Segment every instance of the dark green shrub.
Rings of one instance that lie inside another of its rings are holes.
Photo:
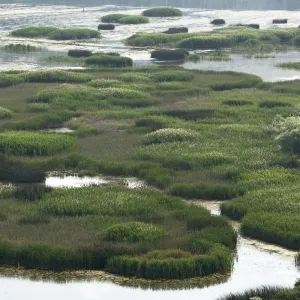
[[[98,26],[98,30],[113,30],[115,29],[115,25],[113,24],[99,24]]]
[[[288,23],[288,19],[273,19],[272,23],[275,24],[287,24]]]
[[[215,19],[211,21],[211,24],[216,25],[224,25],[226,23],[224,19]]]
[[[133,62],[131,58],[119,56],[114,56],[103,55],[99,56],[94,56],[88,57],[85,61],[86,64],[89,65],[93,65],[99,67],[131,67],[133,64]]]
[[[259,107],[263,108],[267,108],[282,107],[288,107],[293,106],[290,103],[278,101],[264,101],[259,103]]]
[[[153,8],[146,10],[142,13],[144,16],[151,17],[173,17],[182,16],[183,14],[181,10],[171,7],[156,7],[158,8]]]
[[[45,178],[45,168],[42,166],[33,162],[29,162],[20,160],[19,159],[11,158],[3,154],[0,154],[0,180],[15,182],[42,182]]]
[[[151,52],[151,58],[154,58],[160,60],[184,60],[185,58],[185,57],[189,55],[189,52],[187,50],[179,49],[172,50],[166,49],[158,49],[160,50],[155,50]]]
[[[240,190],[230,186],[214,185],[203,184],[191,185],[178,184],[171,187],[170,192],[173,195],[191,199],[195,198],[199,199],[214,200],[228,200],[236,197],[243,194],[243,190]]]
[[[35,184],[31,185],[28,185],[20,186],[15,189],[13,193],[13,196],[17,199],[27,201],[31,201],[40,200],[43,196],[46,193],[51,192],[52,189],[43,185],[40,185]]]
[[[94,30],[87,29],[81,28],[74,28],[70,29],[58,29],[49,33],[48,38],[54,40],[76,40],[85,39],[98,38],[100,37],[100,33],[98,31]]]
[[[283,152],[289,153],[292,154],[299,154],[300,152],[300,131],[298,130],[291,130],[293,131],[288,131],[284,133],[280,136],[279,143]]]
[[[165,30],[163,33],[170,34],[185,33],[188,33],[188,28],[186,27],[173,27],[169,28],[166,32]]]
[[[75,57],[88,57],[92,55],[93,55],[92,51],[86,50],[72,49],[68,51],[68,56]]]

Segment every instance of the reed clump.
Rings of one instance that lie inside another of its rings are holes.
[[[53,155],[64,150],[74,147],[75,141],[74,137],[51,134],[45,134],[29,132],[24,132],[10,131],[6,133],[0,133],[0,152],[11,155],[32,156],[38,156]]]
[[[126,67],[130,67],[134,64],[133,63],[132,59],[128,57],[118,56],[100,55],[97,55],[89,57],[85,60],[85,64],[91,66],[102,67],[111,68],[118,67],[116,68]]]
[[[68,51],[68,56],[75,57],[88,57],[92,55],[93,55],[92,51],[87,50],[71,49],[69,50]]]
[[[7,119],[8,119],[12,118],[13,114],[12,111],[3,107],[0,107],[0,120]]]
[[[190,53],[186,50],[178,49],[173,50],[165,49],[158,49],[160,50],[155,50],[151,52],[151,58],[154,58],[158,60],[184,60],[189,54]]]
[[[182,11],[178,9],[171,7],[155,7],[157,8],[153,8],[143,11],[143,16],[152,17],[178,17],[183,15]]]
[[[99,24],[98,26],[98,30],[113,30],[115,29],[115,25],[113,24]]]
[[[110,15],[103,16],[100,20],[104,23],[110,23],[129,24],[140,24],[149,23],[150,21],[150,19],[146,17],[137,15],[118,14],[108,14]]]

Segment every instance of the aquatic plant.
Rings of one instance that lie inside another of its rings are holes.
[[[272,22],[274,24],[287,24],[288,23],[288,19],[273,19]]]
[[[54,40],[76,40],[85,39],[98,38],[100,37],[100,33],[98,31],[89,29],[79,28],[74,28],[70,29],[66,28],[68,29],[58,29],[49,33],[47,38]]]
[[[98,30],[113,30],[115,29],[115,25],[113,24],[99,24],[98,26]]]
[[[181,10],[171,7],[157,7],[155,8],[151,8],[144,11],[142,12],[143,16],[152,17],[175,17],[182,16],[183,14]]]
[[[190,53],[186,50],[178,49],[173,50],[165,49],[159,49],[151,52],[151,58],[154,58],[160,60],[184,60],[189,54]]]
[[[44,134],[38,133],[10,131],[6,133],[0,133],[0,152],[13,155],[37,156],[48,155],[53,155],[64,150],[74,147],[75,139],[72,137],[64,135],[48,134]]]
[[[33,27],[28,27],[15,30],[11,31],[10,34],[11,36],[20,37],[37,38],[48,37],[49,34],[57,30],[57,28],[53,27],[31,26]]]
[[[104,23],[111,23],[130,24],[136,24],[149,23],[150,21],[150,19],[146,17],[137,15],[118,14],[110,14],[102,17],[101,20]]]
[[[188,28],[186,27],[172,27],[167,30],[162,33],[171,34],[186,33],[188,33]]]
[[[133,63],[132,59],[128,57],[118,56],[100,55],[96,55],[98,56],[93,56],[89,57],[85,60],[85,64],[99,67],[105,67],[109,68],[116,67],[130,67],[134,64]]]
[[[43,48],[38,47],[28,44],[22,44],[18,43],[20,44],[13,44],[5,45],[3,48],[4,51],[11,53],[27,53],[41,51],[42,49]]]
[[[68,56],[75,57],[88,57],[92,55],[93,55],[92,51],[87,50],[71,49],[72,50],[68,50]]]

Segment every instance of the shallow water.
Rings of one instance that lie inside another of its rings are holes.
[[[133,177],[123,177],[105,176],[103,175],[91,177],[89,176],[65,175],[61,175],[50,175],[46,177],[45,184],[47,187],[58,188],[77,188],[91,186],[102,186],[115,185],[122,186],[126,187],[130,189],[134,189],[146,187],[146,183],[143,181]]]
[[[68,49],[72,48],[81,49],[87,49],[97,52],[116,52],[133,58],[136,65],[145,65],[151,63],[150,54],[151,49],[144,49],[128,47],[123,42],[126,38],[138,32],[160,32],[175,26],[187,26],[190,32],[209,31],[218,28],[209,23],[214,18],[225,18],[228,26],[240,23],[259,23],[261,28],[282,27],[298,27],[300,23],[300,13],[296,11],[243,11],[223,10],[183,9],[185,15],[180,18],[157,18],[148,24],[116,26],[115,31],[103,31],[101,40],[79,41],[51,41],[43,39],[37,40],[8,37],[9,31],[22,27],[31,26],[54,26],[62,28],[69,27],[82,27],[96,29],[102,16],[110,13],[139,14],[145,9],[140,7],[118,7],[111,5],[96,7],[88,7],[82,13],[82,7],[70,6],[40,5],[25,5],[15,4],[13,5],[0,5],[1,12],[0,19],[0,46],[11,43],[30,43],[48,50],[31,54],[19,55],[0,52],[0,70],[17,69],[25,70],[30,69],[66,67],[73,67],[70,63],[59,64],[42,62],[37,59],[41,57],[52,55],[66,55]],[[234,55],[231,62],[215,62],[187,63],[183,66],[189,68],[242,71],[256,74],[269,81],[288,79],[295,77],[300,77],[300,72],[283,70],[274,67],[275,63],[289,61],[300,61],[299,53],[295,52],[279,53],[275,59],[267,59],[261,60],[247,59],[240,55]],[[285,16],[289,20],[287,25],[272,25],[272,19]]]

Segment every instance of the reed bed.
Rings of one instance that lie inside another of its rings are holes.
[[[15,132],[11,131],[6,133],[0,133],[0,152],[12,155],[38,156],[53,155],[64,150],[74,147],[75,141],[73,137],[67,136],[61,136],[53,134],[45,134],[26,132]]]

